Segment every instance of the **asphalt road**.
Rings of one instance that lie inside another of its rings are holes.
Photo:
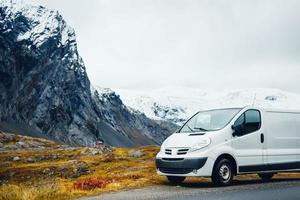
[[[276,179],[268,183],[263,183],[258,180],[252,181],[236,181],[232,186],[226,187],[213,187],[210,182],[204,183],[185,183],[181,186],[163,185],[159,186],[155,186],[119,192],[106,194],[94,197],[81,198],[80,200],[158,200],[162,199],[167,200],[270,200],[300,200],[300,179]]]

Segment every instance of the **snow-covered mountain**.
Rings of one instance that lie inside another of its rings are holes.
[[[275,108],[300,109],[300,94],[288,92],[277,89],[270,89],[266,88],[256,89],[237,89],[217,91],[218,90],[202,90],[193,88],[179,87],[168,87],[154,90],[134,90],[116,89],[116,92],[120,94],[121,98],[126,105],[134,109],[144,113],[149,117],[153,119],[170,121],[180,125],[195,113],[200,110],[227,107],[238,107],[250,105],[254,105],[267,108]]]
[[[107,144],[114,146],[136,146],[160,143],[178,127],[174,124],[162,122],[147,118],[144,114],[137,111],[133,112],[124,105],[119,96],[111,90],[92,89],[84,63],[77,50],[75,32],[57,11],[41,6],[28,4],[19,1],[1,0],[0,7],[0,130],[34,136],[44,137],[64,143],[74,145],[93,146],[97,140],[102,140]]]

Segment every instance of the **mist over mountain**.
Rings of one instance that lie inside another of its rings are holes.
[[[20,134],[43,137],[73,145],[92,146],[99,139],[110,145],[117,146],[135,146],[159,143],[177,127],[171,123],[165,123],[147,118],[143,113],[132,111],[125,106],[118,95],[110,90],[94,89],[91,85],[86,73],[84,62],[78,53],[75,32],[57,11],[51,10],[41,6],[35,6],[22,3],[12,3],[8,1],[0,1],[0,8],[0,125],[0,129],[5,131],[16,132]]]
[[[189,118],[197,112],[202,110],[231,107],[243,107],[249,105],[253,105],[266,108],[273,108],[296,109],[300,110],[300,94],[288,92],[277,89],[264,88],[220,90],[203,90],[194,88],[178,87],[167,87],[154,90],[135,90],[115,89],[120,95],[124,103],[128,106],[143,113],[151,119],[160,120],[164,120],[181,125]]]

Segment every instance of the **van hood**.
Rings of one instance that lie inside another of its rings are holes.
[[[164,148],[188,148],[192,147],[198,143],[201,139],[207,138],[207,135],[205,134],[189,133],[173,133],[169,138],[168,137],[164,143]]]

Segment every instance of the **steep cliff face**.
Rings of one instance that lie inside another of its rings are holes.
[[[148,123],[159,124],[145,117],[145,122],[141,127],[137,122],[131,124],[132,116],[138,118],[140,114],[133,115],[120,100],[110,96],[97,96],[94,91],[90,90],[90,83],[82,60],[78,53],[74,30],[67,24],[59,13],[41,6],[11,3],[3,0],[0,4],[0,103],[0,128],[6,130],[45,137],[73,145],[93,145],[96,140],[106,138],[108,143],[117,146],[135,146],[145,144],[152,144],[160,141],[160,136],[156,138],[151,136],[157,135],[153,132],[149,132]],[[104,102],[111,101],[110,107]],[[113,121],[107,116],[114,116]],[[154,131],[161,132],[161,127]],[[108,131],[114,125],[113,131]],[[115,138],[114,140],[109,140],[110,137]],[[112,132],[117,136],[112,136]]]
[[[97,87],[91,91],[93,91],[93,98],[96,104],[96,108],[102,108],[101,113],[107,124],[99,127],[100,131],[100,136],[105,142],[110,143],[118,142],[118,138],[123,138],[122,141],[123,145],[132,146],[132,141],[135,141],[140,144],[144,145],[156,143],[157,144],[162,143],[164,139],[172,133],[178,127],[172,123],[165,121],[153,120],[148,118],[145,114],[135,110],[131,109],[124,105],[120,98],[120,96],[113,91],[109,89],[99,88],[101,87]],[[126,133],[127,138],[124,138],[123,134],[119,133]]]

